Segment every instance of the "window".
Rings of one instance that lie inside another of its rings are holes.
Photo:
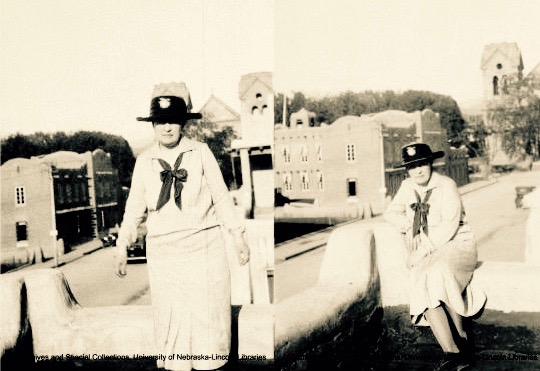
[[[321,144],[317,144],[316,147],[316,154],[317,160],[318,162],[322,162],[322,146]]]
[[[298,128],[302,128],[303,126],[303,120],[301,119],[297,119],[296,122],[296,127]]]
[[[498,81],[498,77],[496,76],[494,76],[493,79],[493,95],[498,95],[499,93]]]
[[[317,179],[318,187],[319,191],[323,191],[324,189],[323,175],[322,172],[318,171],[317,172]]]
[[[292,189],[292,174],[290,173],[284,173],[283,176],[283,186],[286,191],[291,191]]]
[[[307,162],[308,160],[308,152],[307,145],[302,145],[301,150],[301,162]]]
[[[19,247],[24,247],[28,246],[28,245],[27,222],[22,221],[16,223],[16,242],[17,240],[16,246]]]
[[[290,147],[288,146],[284,146],[283,149],[283,158],[285,163],[290,163],[291,161],[291,154]]]
[[[309,189],[309,176],[307,172],[303,172],[301,175],[301,181],[302,191],[308,191]]]
[[[347,186],[348,196],[356,196],[357,194],[357,182],[355,178],[351,178],[347,179]]]
[[[347,162],[354,162],[356,161],[355,148],[355,144],[347,144],[346,149],[346,154]]]
[[[15,203],[16,207],[21,207],[26,206],[26,198],[25,187],[23,186],[19,186],[15,188]]]
[[[503,75],[501,79],[502,91],[503,94],[508,94],[508,85],[507,76],[505,75]]]

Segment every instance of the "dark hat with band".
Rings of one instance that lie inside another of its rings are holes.
[[[152,99],[151,104],[149,117],[138,117],[137,120],[140,121],[167,123],[182,123],[190,119],[199,119],[203,116],[199,113],[190,113],[184,99],[180,97],[169,95],[165,96],[157,96]]]
[[[427,161],[431,161],[431,162],[435,159],[440,158],[444,156],[444,151],[440,151],[432,152],[430,146],[424,143],[412,143],[402,147],[401,151],[402,157],[402,163],[399,167],[407,167],[415,163]]]

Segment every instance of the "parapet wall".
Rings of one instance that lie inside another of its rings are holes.
[[[0,346],[3,370],[19,370],[24,364],[32,365],[37,358],[45,363],[56,358],[67,362],[66,355],[83,358],[95,355],[113,359],[123,357],[129,360],[122,367],[126,369],[137,369],[138,361],[133,355],[152,356],[157,355],[153,340],[154,338],[151,307],[142,305],[95,307],[81,307],[73,296],[62,272],[56,269],[36,269],[28,271],[2,275],[0,281],[0,292],[2,296],[2,314],[0,323],[1,337]],[[273,309],[271,305],[248,304],[233,307],[233,332],[235,340],[232,357],[248,356],[258,360],[250,363],[258,366],[272,364],[274,355],[273,332]]]
[[[331,369],[349,369],[368,359],[369,346],[375,343],[379,335],[381,317],[379,289],[379,279],[375,264],[375,240],[372,230],[344,227],[333,232],[329,239],[317,284],[313,287],[276,304],[275,313],[275,346],[276,368],[282,370]]]
[[[355,222],[335,229],[329,237],[318,280],[315,286],[275,304],[244,305],[234,310],[233,327],[238,342],[236,350],[238,354],[266,355],[268,359],[275,358],[276,368],[282,370],[334,369],[349,370],[370,361],[371,347],[379,342],[381,335],[382,308],[408,305],[407,287],[408,271],[405,265],[405,249],[402,237],[395,228],[384,222]],[[1,275],[0,286],[2,316],[0,320],[2,369],[19,369],[23,363],[33,363],[33,355],[90,352],[109,354],[139,353],[152,354],[152,346],[147,340],[152,338],[152,326],[148,306],[81,308],[73,297],[63,276],[58,270],[49,269]],[[483,262],[475,272],[473,280],[485,291],[488,297],[486,308],[506,312],[540,312],[540,298],[535,294],[534,283],[540,281],[540,272],[537,265],[522,263]]]

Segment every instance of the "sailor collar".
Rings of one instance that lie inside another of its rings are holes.
[[[440,186],[442,178],[440,174],[435,171],[432,171],[431,177],[427,185],[425,186],[421,186],[411,180],[410,181],[414,189],[415,189],[421,192],[427,192],[428,190],[436,188]]]
[[[195,149],[196,147],[196,142],[184,136],[182,136],[182,137],[179,144],[178,143],[178,148],[176,148],[178,154],[179,154],[191,151]],[[157,141],[152,147],[150,153],[150,157],[153,159],[158,159],[162,157],[159,144]]]

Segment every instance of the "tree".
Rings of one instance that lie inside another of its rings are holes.
[[[461,133],[465,127],[465,121],[455,100],[450,97],[426,91],[418,91],[410,90],[399,94],[392,91],[385,91],[381,92],[367,91],[359,93],[351,91],[343,92],[337,95],[320,97],[306,97],[303,93],[296,92],[287,106],[287,113],[290,114],[297,111],[303,107],[316,113],[318,122],[332,123],[340,117],[346,115],[358,115],[381,112],[392,109],[413,112],[419,110],[430,109],[440,114],[441,126],[446,129],[452,144],[458,146],[463,144]],[[276,123],[282,123],[283,107],[283,94],[279,93],[276,97],[275,112]]]
[[[486,155],[486,138],[488,134],[484,120],[482,115],[468,115],[465,119],[465,127],[461,134],[460,140],[466,147],[468,151],[469,157],[480,157]]]
[[[535,88],[540,82],[533,76],[526,79],[516,81],[509,84],[507,88],[508,93],[493,101],[488,108],[488,115],[502,141],[503,148],[509,155],[513,156],[526,154],[538,159],[540,148],[540,97],[535,93]]]
[[[189,120],[184,129],[184,133],[186,137],[207,143],[217,160],[223,175],[226,184],[230,187],[234,182],[231,158],[229,152],[232,140],[236,138],[234,130],[231,126],[226,126],[221,130],[217,130],[216,125],[207,118],[204,118],[200,120]]]
[[[119,172],[120,183],[125,186],[130,186],[132,172],[135,160],[133,153],[128,143],[124,138],[106,133],[100,132],[79,131],[72,134],[68,135],[63,132],[58,132],[50,134],[39,132],[28,135],[24,135],[17,133],[6,138],[1,141],[2,163],[16,157],[28,158],[35,156],[47,154],[58,151],[73,151],[78,153],[82,153],[88,151],[93,151],[99,148],[111,154],[111,161],[113,165]]]

